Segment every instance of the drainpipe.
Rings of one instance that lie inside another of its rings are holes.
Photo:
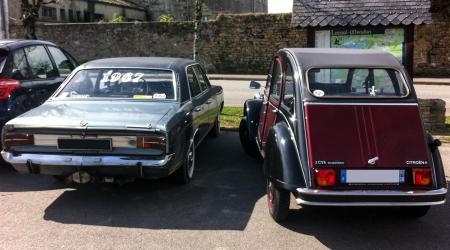
[[[8,39],[9,37],[9,17],[8,4],[8,0],[0,0],[0,39]]]

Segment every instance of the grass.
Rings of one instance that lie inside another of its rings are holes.
[[[222,128],[231,129],[238,129],[239,127],[240,122],[243,115],[243,107],[224,107],[222,112],[221,115],[221,126]]]

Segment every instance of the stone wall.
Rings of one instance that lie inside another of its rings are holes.
[[[39,39],[51,41],[61,46],[71,53],[81,62],[99,58],[123,56],[167,56],[192,58],[194,25],[190,22],[173,22],[169,23],[149,22],[136,22],[138,23],[102,24],[83,23],[71,24],[41,24],[37,26],[37,35]],[[220,15],[216,21],[204,22],[202,30],[199,61],[207,67],[209,73],[231,73],[254,74],[266,74],[271,56],[279,49],[285,47],[306,47],[306,31],[302,29],[290,29],[290,23],[291,15],[271,15],[258,14],[254,15]],[[13,26],[11,30],[11,36],[17,38],[23,37],[22,26]]]
[[[425,129],[432,132],[441,132],[446,130],[445,120],[446,106],[444,101],[440,99],[419,99],[419,104],[422,116],[424,123]]]
[[[201,48],[199,52],[199,59],[207,68],[209,73],[260,74],[266,74],[271,56],[280,48],[289,47],[307,47],[307,33],[305,29],[290,27],[291,15],[287,14],[268,15],[264,14],[249,14],[247,15],[221,15],[214,21],[203,23]],[[189,22],[175,22],[165,23],[152,22],[144,23],[98,24],[91,23],[85,24],[42,24],[37,26],[37,34],[38,38],[55,42],[66,49],[82,62],[98,58],[122,56],[159,56],[192,57],[193,39],[193,24]],[[433,13],[434,24],[415,26],[414,70],[417,75],[432,77],[441,76],[450,77],[450,21],[444,12]],[[11,38],[23,38],[22,27],[14,25],[11,29]]]
[[[446,7],[444,4],[439,5],[440,9],[436,10],[433,14],[433,24],[416,26],[414,32],[414,74],[417,76],[437,76],[450,77],[450,3],[448,2]]]
[[[295,28],[290,28],[291,15],[271,15],[257,14],[255,15],[220,15],[215,22],[210,22],[206,23],[203,29],[200,56],[201,61],[206,65],[210,72],[221,73],[254,74],[266,74],[269,66],[270,60],[274,53],[281,48],[292,47],[307,47],[307,33],[305,29]]]

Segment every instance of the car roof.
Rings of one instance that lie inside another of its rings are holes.
[[[50,42],[39,40],[0,40],[0,49],[13,50],[19,48],[28,46],[33,45],[49,45],[56,46],[56,45]]]
[[[188,65],[197,63],[190,59],[179,58],[161,57],[119,57],[117,58],[110,58],[94,60],[86,63],[80,66],[80,68],[113,68],[118,67],[145,68],[168,69],[175,70],[184,69]]]
[[[321,67],[338,67],[383,67],[401,69],[403,68],[402,64],[391,53],[375,49],[355,49],[333,48],[287,48],[286,50],[295,56],[303,71],[310,68]]]

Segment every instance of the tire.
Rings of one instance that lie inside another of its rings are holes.
[[[195,166],[195,143],[193,140],[190,144],[186,154],[184,162],[182,166],[173,174],[173,179],[174,177],[175,181],[181,184],[187,184],[190,182],[193,177]]]
[[[267,198],[269,213],[271,216],[276,222],[280,222],[284,220],[288,217],[289,212],[290,200],[290,192],[280,189],[276,188],[274,184],[269,180],[267,180]]]
[[[420,218],[426,215],[430,208],[430,206],[413,206],[411,207],[401,207],[400,209],[400,213],[403,217],[407,218],[414,219]]]
[[[221,127],[220,118],[220,113],[219,113],[216,118],[215,123],[214,121],[214,125],[209,134],[210,136],[214,138],[218,138],[220,134],[220,125]]]
[[[255,158],[260,157],[260,153],[259,153],[255,140],[250,138],[248,129],[247,125],[247,121],[245,117],[240,121],[239,131],[240,141],[242,146],[247,154]]]

